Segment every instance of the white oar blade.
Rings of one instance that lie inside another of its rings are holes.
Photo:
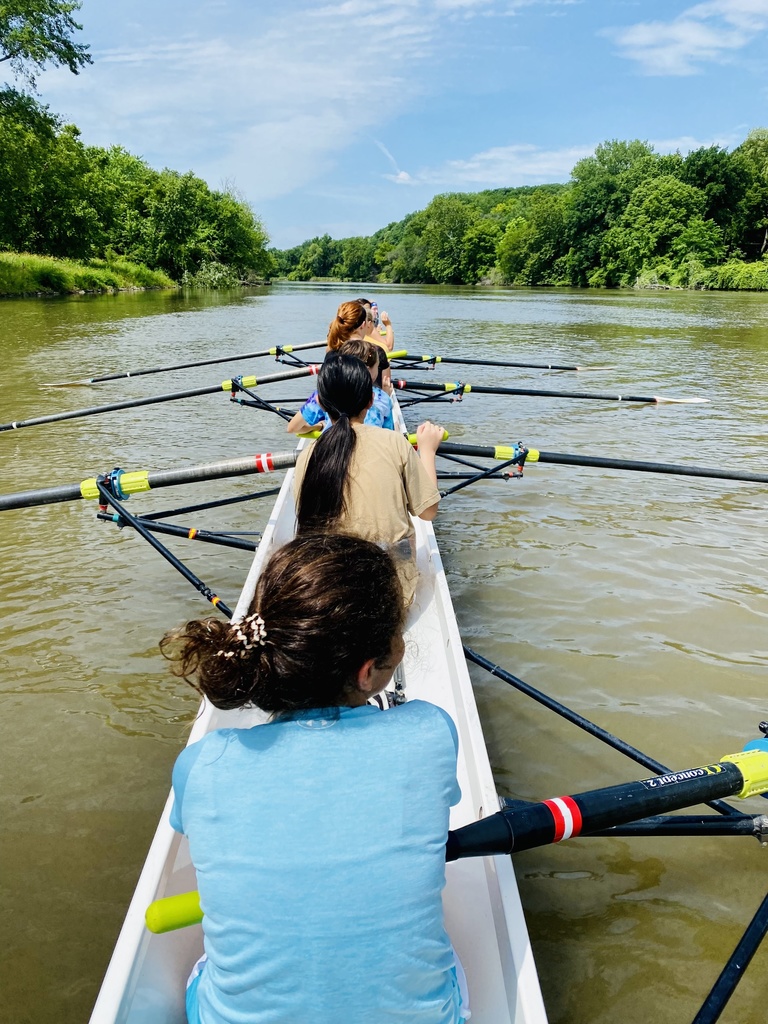
[[[85,386],[90,386],[93,382],[89,379],[60,382],[44,383],[38,383],[38,387],[62,387]]]
[[[710,400],[701,397],[679,398],[673,398],[658,396],[654,396],[655,402],[658,404],[707,404]]]

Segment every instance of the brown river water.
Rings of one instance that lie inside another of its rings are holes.
[[[95,519],[95,505],[78,502],[0,513],[0,951],[0,1021],[9,1024],[79,1024],[86,1021],[169,787],[171,765],[187,734],[198,701],[164,669],[156,644],[166,627],[209,611],[203,599],[139,537]],[[767,716],[768,616],[768,485],[543,465],[529,465],[522,480],[474,485],[445,501],[436,523],[463,636],[469,646],[674,768],[692,767],[740,749]],[[649,406],[531,397],[467,396],[462,402],[426,406],[456,440],[485,444],[519,441],[549,451],[768,472],[768,295],[430,289],[381,287],[373,295],[392,315],[398,346],[417,352],[614,367],[581,374],[473,367],[438,367],[429,380],[708,398],[710,404]],[[586,839],[517,855],[515,861],[547,1006],[552,1024],[689,1023],[766,891],[768,854],[751,838]],[[231,374],[281,370],[270,358],[83,387],[43,389],[38,384],[321,339],[338,302],[360,292],[349,286],[277,286],[248,293],[210,294],[152,293],[53,300],[17,300],[0,303],[0,422],[217,383]],[[160,469],[288,448],[281,421],[268,413],[235,407],[222,394],[0,433],[0,493],[73,483],[113,468]],[[479,670],[473,672],[489,749],[501,793],[535,799],[646,777],[646,771]],[[174,539],[169,546],[232,607],[249,565],[250,554]],[[250,478],[168,489],[133,498],[128,507],[141,513],[265,489],[275,478]],[[722,1019],[727,1024],[762,1021],[768,989],[768,947],[760,949]],[[254,532],[265,523],[271,499],[177,517],[183,525]],[[265,387],[266,397],[305,396],[310,386],[303,380]],[[743,809],[760,814],[767,804],[755,797]]]

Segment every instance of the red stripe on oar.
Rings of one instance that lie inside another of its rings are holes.
[[[582,818],[578,806],[570,796],[564,796],[543,801],[552,814],[555,828],[554,842],[559,842],[581,834]]]
[[[403,379],[400,379],[392,381],[393,386],[399,389],[406,389],[407,385],[407,381]]]
[[[255,456],[255,463],[257,472],[268,472],[274,470],[274,465],[272,455],[271,453],[263,453]]]
[[[319,372],[320,364],[310,364],[309,367],[310,375],[317,375]]]

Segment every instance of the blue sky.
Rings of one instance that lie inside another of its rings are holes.
[[[663,0],[336,0],[327,3],[299,0],[85,0],[79,16],[95,62],[77,77],[60,68],[45,72],[37,82],[42,100],[81,128],[86,144],[122,145],[154,166],[194,171],[216,188],[233,184],[256,209],[276,246],[285,247],[326,231],[335,237],[368,233],[423,206],[437,193],[566,180],[574,163],[607,138],[645,138],[663,152],[714,144],[735,147],[753,127],[768,126],[768,0],[714,0],[696,4]]]

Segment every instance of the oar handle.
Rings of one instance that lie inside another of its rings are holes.
[[[157,900],[150,904],[145,913],[145,920],[148,930],[156,934],[160,934],[192,925],[201,922],[203,918],[203,914],[200,904],[198,891],[192,891]]]
[[[732,795],[744,798],[768,791],[768,751],[754,749],[725,756],[720,762],[631,783],[535,803],[520,802],[519,806],[495,814],[449,833],[446,854],[447,861],[468,857],[504,854],[562,841],[580,834],[588,834],[656,814]],[[148,930],[160,933],[199,923],[203,917],[197,891],[153,901],[145,915]]]
[[[315,430],[313,431],[297,435],[302,438],[315,440],[322,434],[322,430]],[[410,433],[406,435],[409,442],[412,446],[417,447],[418,441],[417,434],[413,433]],[[444,429],[442,441],[447,440],[450,436],[448,431]]]
[[[588,834],[653,815],[734,795],[744,798],[768,791],[768,753],[758,749],[725,756],[720,762],[630,783],[534,803],[523,803],[449,833],[446,860],[509,853],[562,841],[583,834]]]

